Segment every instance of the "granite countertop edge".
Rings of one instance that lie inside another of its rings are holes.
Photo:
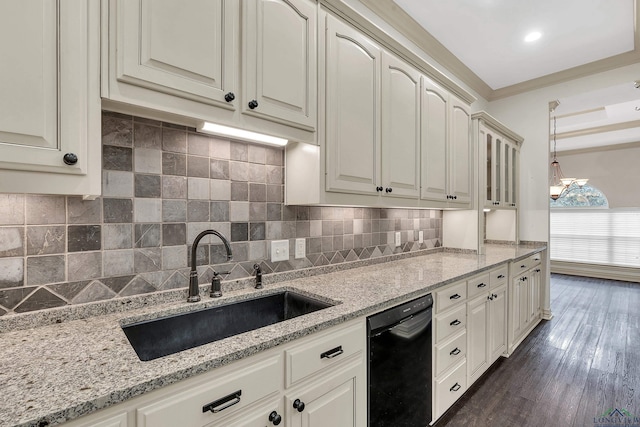
[[[265,285],[265,289],[258,291],[245,288],[229,292],[220,300],[204,299],[201,303],[167,302],[160,298],[157,305],[146,305],[130,310],[79,318],[55,324],[1,333],[0,337],[9,344],[0,364],[0,390],[5,398],[0,407],[0,426],[48,426],[57,425],[250,356],[263,351],[356,318],[366,316],[423,295],[453,282],[458,281],[511,261],[518,261],[547,248],[545,242],[534,245],[487,245],[487,253],[482,255],[463,253],[434,252],[395,260],[391,257],[383,262],[334,269],[319,275],[293,275],[293,279]],[[293,290],[337,304],[326,309],[152,361],[140,362],[120,327],[137,321],[219,305],[281,291]],[[50,354],[43,363],[34,365],[28,357],[47,348]],[[91,340],[86,334],[95,331]]]

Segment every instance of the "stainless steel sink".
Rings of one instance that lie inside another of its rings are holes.
[[[190,312],[134,323],[121,327],[141,361],[151,360],[226,338],[235,335],[310,313],[333,305],[295,292],[285,291],[278,293]]]

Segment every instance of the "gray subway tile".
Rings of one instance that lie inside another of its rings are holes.
[[[137,173],[141,173],[158,174],[162,173],[162,151],[154,149],[144,148],[136,148],[134,151],[134,171]]]
[[[283,149],[268,147],[265,153],[266,163],[270,165],[280,166],[284,166],[284,151]]]
[[[207,157],[203,157],[199,156],[189,155],[187,158],[187,176],[191,177],[210,178],[210,159]]]
[[[26,195],[26,224],[62,224],[66,223],[66,219],[65,196]]]
[[[68,276],[67,280],[72,281],[76,281],[99,278],[103,276],[102,266],[102,252],[97,251],[95,252],[81,252],[68,254],[67,261]]]
[[[249,205],[249,220],[254,222],[259,221],[263,221],[267,220],[267,204],[259,202],[251,202]]]
[[[162,242],[163,246],[186,245],[186,223],[166,223],[162,225]]]
[[[106,198],[103,201],[103,217],[105,223],[131,223],[133,219],[133,203],[132,199]]]
[[[266,151],[265,147],[257,145],[248,145],[248,162],[253,163],[266,164]]]
[[[101,216],[102,210],[102,200],[98,198],[94,200],[84,200],[80,197],[73,197],[69,196],[67,199],[67,219],[69,224],[93,224],[101,222],[102,218]]]
[[[187,177],[177,176],[171,176],[163,175],[162,178],[162,197],[165,199],[186,199],[188,193],[187,189],[188,185]]]
[[[122,250],[107,250],[103,252],[103,275],[108,278],[101,281],[117,293],[123,288],[130,279],[127,277],[123,278],[118,276],[129,275],[134,273],[134,249],[124,249]]]
[[[211,221],[218,222],[225,222],[230,220],[230,202],[226,201],[210,201],[210,217]]]
[[[244,222],[242,223],[231,223],[231,241],[235,242],[242,241],[249,241],[249,234],[248,223]]]
[[[247,182],[249,179],[248,163],[244,162],[234,161],[230,161],[232,162],[228,162],[229,171],[228,175],[228,179],[230,179],[233,181],[242,181]],[[222,160],[217,162],[223,162]]]
[[[254,241],[261,240],[265,240],[266,234],[266,227],[264,222],[251,222],[249,229],[249,240]],[[233,223],[232,225],[232,232],[233,230]]]
[[[209,198],[213,201],[229,201],[231,198],[231,184],[229,180],[224,180],[210,179],[210,194]]]
[[[209,138],[210,142],[210,149],[209,156],[212,158],[224,159],[229,160],[231,156],[230,141],[218,138]]]
[[[248,161],[248,144],[235,141],[230,142],[230,160],[236,160],[246,162]]]
[[[66,248],[66,227],[61,225],[57,226],[29,226],[26,230],[26,242],[27,255],[43,255],[64,253]]]
[[[133,247],[132,224],[106,224],[102,226],[103,244],[103,250],[120,249],[129,249]]]
[[[133,179],[134,175],[132,172],[116,171],[109,171],[105,170],[103,173],[103,179],[102,183],[103,189],[103,196],[110,197],[133,197],[134,189]]]
[[[22,286],[24,283],[24,257],[18,257],[16,258],[0,258],[0,288],[8,288]]]
[[[24,235],[24,227],[0,227],[0,257],[9,257],[24,256],[25,252]]]
[[[147,222],[142,224],[134,224],[134,233],[135,238],[134,243],[134,247],[138,248],[149,247],[157,247],[161,246],[161,225],[156,223],[148,224]]]
[[[136,198],[134,205],[134,221],[138,223],[143,222],[149,223],[156,222],[161,222],[162,214],[162,206],[161,199],[143,198]]]
[[[194,222],[192,221],[204,222],[210,220],[210,206],[211,202],[204,200],[189,200],[187,206],[187,221]]]
[[[138,118],[134,118],[134,122],[133,126],[134,130],[134,146],[137,148],[148,148],[158,150],[162,150],[162,130],[158,123],[156,122],[151,125],[147,123],[142,123],[138,122]]]
[[[249,187],[247,182],[239,182],[231,181],[231,201],[249,201]]]
[[[103,113],[102,118],[102,144],[131,147],[133,139],[133,121],[131,116],[120,115],[109,113]]]
[[[138,198],[157,198],[161,196],[161,179],[160,175],[154,175],[140,174],[136,173],[134,177],[134,196]]]
[[[0,194],[0,225],[21,225],[25,223],[25,196],[21,194]]]
[[[230,179],[230,163],[228,160],[216,159],[208,159],[210,176],[213,179],[222,179],[226,180]]]
[[[200,156],[209,157],[210,155],[210,147],[212,139],[207,136],[201,134],[195,133],[187,133],[187,145],[188,153],[192,155],[196,155]]]
[[[167,152],[162,152],[162,174],[167,175],[186,176],[187,172],[187,159],[186,155],[177,153]]]
[[[171,200],[163,199],[162,204],[162,222],[183,222],[187,221],[187,200]]]
[[[257,183],[249,183],[249,200],[252,202],[266,202],[266,185]]]
[[[165,128],[163,124],[162,133],[162,147],[164,151],[183,153],[187,153],[186,136],[186,130],[176,129],[170,127],[166,127]]]
[[[65,281],[66,260],[64,255],[49,255],[47,256],[27,257],[26,266],[26,284],[29,286],[61,282]]]
[[[102,164],[103,169],[109,170],[132,171],[133,169],[133,153],[132,148],[126,147],[107,145],[103,145],[102,150],[103,166]]]
[[[133,250],[134,254],[134,271],[137,273],[145,272],[158,271],[162,269],[161,262],[162,257],[161,252],[161,248],[140,248]]]
[[[279,203],[267,203],[267,220],[270,221],[281,221],[282,219],[282,207],[283,205]]]
[[[188,266],[187,261],[188,257],[187,252],[187,245],[175,245],[177,246],[162,247],[162,265],[164,270],[176,269],[185,268]],[[183,286],[187,285],[186,280]]]
[[[101,249],[101,225],[69,225],[67,231],[67,248],[68,252],[91,251]]]
[[[283,187],[282,185],[278,185],[268,184],[267,187],[267,201],[270,202],[277,202],[282,203],[283,201]]]
[[[210,196],[210,186],[209,188],[210,180],[206,178],[188,177],[188,198],[191,199],[208,200]]]
[[[262,164],[250,163],[248,166],[248,181],[256,183],[266,183],[266,166]],[[276,182],[279,183],[281,182]]]

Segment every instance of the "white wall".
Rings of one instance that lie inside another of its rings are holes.
[[[597,188],[604,193],[608,200],[610,208],[635,207],[640,207],[640,190],[637,189],[640,182],[640,144],[632,144],[628,147],[618,146],[613,149],[608,149],[596,151],[569,153],[560,152],[557,157],[565,174],[573,176],[589,178],[589,184]]]
[[[507,98],[490,102],[486,108],[489,113],[525,138],[521,151],[520,222],[520,240],[529,241],[548,241],[548,231],[549,227],[548,212],[549,201],[548,190],[549,143],[549,116],[548,105],[550,101],[627,82],[631,84],[640,77],[640,63],[555,85]]]

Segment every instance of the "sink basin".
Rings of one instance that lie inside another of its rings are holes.
[[[290,291],[277,293],[191,312],[134,323],[121,327],[141,361],[146,361],[172,354],[262,327],[280,322],[332,306],[331,304]]]

